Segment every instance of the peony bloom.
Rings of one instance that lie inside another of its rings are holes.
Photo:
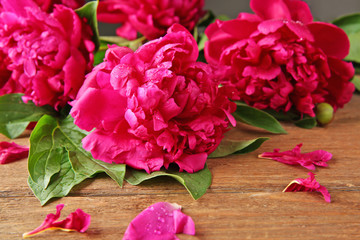
[[[116,33],[120,36],[131,40],[136,38],[138,32],[140,33],[150,40],[157,38],[164,35],[169,27],[176,23],[180,24],[187,28],[191,32],[198,21],[205,13],[202,9],[204,5],[204,0],[180,0],[174,1],[162,0],[158,1],[152,0],[104,0],[99,2],[98,13],[98,20],[109,23],[122,23],[121,27],[117,29]]]
[[[32,100],[37,106],[50,105],[57,109],[76,97],[78,91],[82,85],[85,78],[85,74],[92,69],[94,44],[91,40],[92,34],[90,27],[82,21],[72,9],[60,5],[56,5],[53,13],[48,14],[40,10],[36,3],[30,0],[2,0],[3,10],[0,14],[0,58],[5,59],[1,63],[0,69],[1,83],[0,95],[11,93],[24,93],[24,101]]]
[[[292,165],[300,165],[310,170],[315,170],[315,165],[324,167],[328,167],[327,162],[332,159],[332,154],[326,151],[322,150],[317,150],[312,152],[306,153],[301,153],[302,142],[293,149],[288,151],[280,152],[280,149],[274,149],[274,152],[264,152],[257,157],[261,158],[270,159],[287,164]]]
[[[136,239],[147,240],[174,240],[178,239],[175,234],[182,233],[190,235],[195,235],[195,226],[194,222],[192,218],[181,212],[181,208],[178,204],[165,202],[159,202],[150,206],[133,219],[129,225],[124,235],[123,240],[132,240]]]
[[[261,109],[269,108],[278,111],[288,112],[291,108],[302,115],[315,116],[314,109],[317,103],[327,102],[332,105],[335,110],[350,101],[355,86],[349,81],[354,73],[353,65],[342,60],[349,53],[349,41],[344,31],[332,24],[320,22],[314,22],[309,7],[304,1],[296,0],[250,0],[250,6],[256,14],[240,13],[235,20],[223,21],[218,20],[207,28],[205,32],[209,39],[205,46],[205,55],[208,62],[214,65],[221,65],[229,72],[229,76],[224,77],[223,85],[228,85],[234,87],[235,94],[234,98],[243,101],[252,106]]]
[[[331,201],[331,197],[327,189],[316,181],[315,176],[316,175],[311,172],[308,173],[309,177],[305,179],[300,178],[296,179],[289,183],[287,187],[282,191],[285,192],[300,192],[298,191],[307,192],[320,192],[324,197],[325,201],[330,203]]]
[[[51,230],[58,229],[69,232],[70,231],[77,231],[82,233],[86,231],[90,225],[91,217],[90,215],[84,212],[80,209],[78,209],[74,212],[70,213],[65,219],[60,221],[55,221],[60,218],[61,211],[65,204],[58,204],[56,207],[56,214],[48,214],[45,219],[43,223],[38,227],[32,231],[23,234],[23,238],[25,238],[33,236],[47,230]]]
[[[211,68],[205,63],[197,62],[198,52],[197,44],[191,34],[181,25],[175,24],[169,29],[167,34],[162,38],[154,40],[142,46],[135,53],[130,48],[113,46],[107,50],[104,62],[95,67],[91,73],[87,75],[84,85],[80,90],[71,112],[77,126],[88,131],[96,129],[83,139],[83,147],[92,153],[93,157],[109,163],[124,163],[132,167],[150,172],[159,170],[163,165],[167,169],[170,163],[175,163],[180,167],[180,171],[194,172],[203,169],[208,154],[216,149],[229,125],[228,117],[233,120],[231,114],[236,108],[235,104],[229,101],[224,92],[213,79]]]

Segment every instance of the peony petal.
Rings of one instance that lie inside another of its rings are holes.
[[[324,197],[325,201],[330,203],[331,202],[331,198],[329,193],[327,189],[323,186],[318,183],[315,178],[315,174],[314,174],[310,172],[308,173],[309,177],[305,179],[300,178],[296,179],[288,184],[288,186],[282,191],[285,192],[296,192],[300,191],[307,192],[312,192],[316,191],[321,193]]]
[[[221,30],[230,35],[238,39],[239,40],[245,39],[252,33],[257,29],[257,25],[259,24],[259,21],[251,21],[247,20],[233,19],[235,20],[221,21],[217,21]]]
[[[79,100],[74,101],[73,106],[70,113],[72,117],[74,117],[76,125],[90,132],[94,127],[103,127],[106,129],[114,129],[119,118],[124,116],[126,109],[127,99],[116,92],[116,91],[108,89],[100,89],[88,88],[83,94]]]
[[[205,163],[207,159],[208,155],[207,153],[197,153],[199,154],[194,154],[190,155],[186,154],[183,154],[182,158],[176,161],[175,161],[178,165],[180,169],[180,173],[181,172],[184,170],[189,173],[191,173],[199,171],[203,169],[204,169]]]
[[[341,59],[345,58],[348,55],[350,47],[350,43],[348,38],[345,32],[340,28],[334,25],[329,23],[319,22],[314,22],[307,25],[307,26],[313,35],[315,39],[315,45],[320,48],[329,56]]]
[[[300,147],[301,148],[303,143],[299,143],[294,149],[288,151],[280,152],[279,149],[276,149],[272,152],[265,152],[259,155],[258,158],[270,159],[287,164],[292,165],[300,165],[310,170],[315,170],[315,165],[320,166],[327,167],[327,162],[332,159],[332,154],[326,151],[322,150],[318,150],[308,153],[301,153]]]
[[[22,159],[26,158],[28,157],[29,149],[28,147],[21,146],[13,142],[11,143],[3,141],[4,142],[0,142],[0,164],[5,164]]]
[[[193,221],[190,217],[186,215],[181,212],[181,206],[165,202],[159,202],[150,206],[133,219],[126,230],[124,235],[123,240],[132,240],[136,239],[147,240],[171,240],[178,239],[176,236],[177,233],[184,233],[190,235],[195,235],[195,225]]]
[[[27,13],[26,8],[38,8],[38,7],[33,1],[25,0],[2,0],[1,3],[1,5],[3,9],[2,11],[11,12],[13,12],[20,16],[26,16]]]
[[[348,103],[351,99],[355,90],[355,87],[353,83],[349,81],[354,75],[355,70],[351,62],[346,62],[329,56],[328,60],[331,71],[331,76],[328,82],[327,88],[330,94],[326,97],[326,101],[333,106],[335,110],[344,106],[344,104]]]
[[[308,5],[305,1],[301,0],[284,0],[290,11],[291,17],[292,20],[296,21],[300,21],[305,24],[309,23],[313,21],[313,17],[312,16],[311,11]]]
[[[80,209],[78,209],[74,212],[70,213],[64,220],[56,222],[60,216],[62,210],[65,204],[60,204],[55,207],[57,211],[55,215],[51,213],[47,215],[43,223],[38,227],[32,231],[23,234],[23,238],[25,238],[33,236],[47,230],[59,229],[65,231],[77,231],[82,233],[86,231],[89,227],[91,218],[90,215],[84,212]]]
[[[284,2],[283,0],[251,0],[250,2],[250,6],[253,11],[260,17],[265,20],[268,19],[276,19],[291,20],[291,14],[288,7]]]

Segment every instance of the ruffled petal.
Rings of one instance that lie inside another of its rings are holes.
[[[301,153],[302,142],[293,149],[288,151],[280,152],[280,150],[275,148],[273,152],[264,152],[257,157],[261,158],[270,159],[287,164],[292,165],[300,165],[310,170],[315,170],[315,165],[324,167],[328,167],[327,162],[332,159],[332,154],[326,151],[322,150],[317,150],[312,152],[306,153]]]
[[[11,143],[3,141],[4,142],[0,142],[0,164],[5,164],[9,163],[26,158],[28,157],[29,149],[30,148],[19,145],[14,142]]]
[[[78,209],[74,212],[70,213],[64,220],[58,221],[62,210],[65,204],[60,204],[56,206],[56,214],[48,214],[45,219],[43,223],[38,227],[32,231],[23,234],[23,238],[31,237],[44,231],[49,230],[59,229],[65,231],[77,231],[82,233],[86,231],[90,225],[91,217],[90,215],[84,212],[80,209]]]
[[[314,174],[310,172],[308,173],[309,177],[305,179],[300,178],[296,179],[289,184],[283,191],[284,192],[296,192],[300,191],[305,192],[315,192],[313,191],[320,192],[324,197],[325,201],[330,203],[331,201],[331,197],[327,189],[323,186],[318,183],[315,178],[315,174]]]

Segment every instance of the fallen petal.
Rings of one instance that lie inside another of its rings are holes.
[[[60,204],[56,206],[56,210],[57,210],[56,214],[48,214],[45,219],[43,223],[38,227],[32,231],[23,234],[23,238],[27,238],[47,230],[58,229],[65,231],[72,231],[85,232],[88,228],[90,224],[91,216],[80,209],[78,209],[74,212],[70,213],[64,220],[56,222],[56,220],[60,217],[61,211],[65,204]]]
[[[300,191],[305,192],[315,192],[313,191],[320,192],[324,197],[325,201],[330,203],[331,202],[331,198],[329,193],[327,189],[316,181],[315,176],[316,175],[311,172],[308,173],[309,177],[305,179],[299,178],[292,181],[283,191],[284,192],[296,192]]]
[[[28,157],[29,148],[27,147],[21,146],[13,142],[11,143],[3,141],[4,142],[0,142],[0,164],[5,164]]]
[[[299,143],[294,149],[287,151],[282,152],[278,149],[276,149],[272,152],[265,152],[259,155],[258,158],[270,159],[287,164],[292,165],[300,165],[310,170],[315,170],[315,165],[325,167],[329,166],[325,163],[332,158],[332,154],[326,151],[322,150],[318,150],[308,153],[301,153],[300,147],[301,148],[303,143]]]
[[[124,235],[123,240],[132,240],[136,239],[149,240],[169,240],[178,239],[175,234],[180,233],[191,235],[195,235],[195,225],[191,217],[188,216],[181,212],[181,206],[165,202],[159,202],[152,205],[143,211],[136,217],[132,221],[129,225]]]

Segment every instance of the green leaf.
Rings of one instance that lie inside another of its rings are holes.
[[[275,118],[280,121],[293,121],[295,119],[299,119],[299,115],[294,113],[295,112],[290,111],[285,113],[286,112],[280,111],[276,111],[272,109],[265,109],[262,111],[264,111],[271,115]]]
[[[11,139],[13,139],[17,137],[23,133],[27,126],[28,126],[29,122],[25,122],[21,123],[14,123],[4,124],[0,124],[0,133]]]
[[[198,43],[198,47],[199,51],[202,51],[204,49],[205,45],[205,43],[208,39],[209,38],[205,35],[207,34],[201,34],[200,37],[200,39]]]
[[[109,44],[115,44],[119,46],[123,46],[128,47],[134,51],[138,49],[143,43],[146,39],[144,36],[138,38],[134,40],[129,40],[121,37],[115,36],[102,36],[100,37],[101,45],[102,46]],[[106,48],[105,51],[107,48],[106,46]],[[103,50],[102,48],[101,50]]]
[[[211,173],[205,164],[205,168],[195,173],[179,172],[176,170],[171,169],[163,171],[159,171],[153,172],[149,174],[144,171],[128,168],[126,173],[125,180],[132,185],[137,185],[145,181],[153,178],[160,177],[164,176],[173,178],[182,184],[188,191],[195,200],[199,199],[204,194],[211,184]]]
[[[356,13],[354,14],[346,15],[333,21],[333,23],[344,30],[348,37],[350,41],[350,50],[348,56],[344,59],[350,61],[354,61],[360,63],[360,13]]]
[[[343,29],[345,32],[350,33],[359,32],[360,30],[360,13],[352,13],[354,14],[345,15],[341,17],[334,20],[333,23],[334,24]]]
[[[351,81],[355,86],[356,90],[359,91],[360,91],[360,76],[359,75],[355,75]]]
[[[41,205],[43,205],[51,199],[57,197],[62,197],[68,195],[68,194],[74,186],[85,180],[88,176],[76,173],[72,168],[71,164],[68,158],[64,154],[61,159],[60,167],[60,171],[52,178],[51,183],[45,190],[42,185],[37,183],[29,176],[28,181],[29,186],[32,190],[34,194],[40,201]]]
[[[58,115],[50,106],[39,107],[33,104],[32,102],[24,103],[21,98],[24,94],[8,94],[0,97],[0,132],[9,138],[13,139],[19,136],[26,128],[29,123],[38,121],[44,114]]]
[[[287,133],[283,128],[281,125],[274,117],[267,113],[258,109],[249,106],[241,103],[237,103],[237,109],[235,113],[233,114],[236,119],[247,124],[264,129],[272,133]]]
[[[317,125],[317,122],[315,117],[304,117],[304,118],[294,122],[295,125],[299,127],[307,129],[311,129]]]
[[[103,62],[103,61],[105,57],[106,50],[98,50],[94,55],[94,63],[93,65],[95,66]]]
[[[98,1],[96,0],[97,1],[92,1],[88,2],[83,6],[80,8],[75,10],[75,11],[80,18],[85,18],[87,19],[87,23],[91,28],[93,32],[93,39],[92,39],[95,45],[95,50],[96,52],[100,45],[99,36],[98,26],[97,17],[97,13]]]
[[[239,140],[229,139],[225,137],[221,142],[215,151],[210,154],[208,158],[212,158],[225,157],[232,154],[242,154],[251,152],[255,150],[261,146],[263,142],[264,142],[270,138],[263,137],[250,140]]]
[[[60,120],[48,115],[44,115],[38,122],[30,137],[30,148],[28,164],[28,168],[31,180],[29,184],[34,187],[33,191],[42,203],[45,203],[50,199],[38,191],[48,192],[52,196],[61,197],[67,195],[70,189],[83,180],[92,177],[98,173],[104,172],[117,182],[121,187],[125,174],[125,165],[121,164],[110,164],[94,159],[89,152],[85,151],[82,147],[81,141],[88,133],[80,129],[73,123],[73,119],[69,115],[66,119]],[[54,190],[56,194],[51,193]],[[66,167],[65,171],[62,167]]]

